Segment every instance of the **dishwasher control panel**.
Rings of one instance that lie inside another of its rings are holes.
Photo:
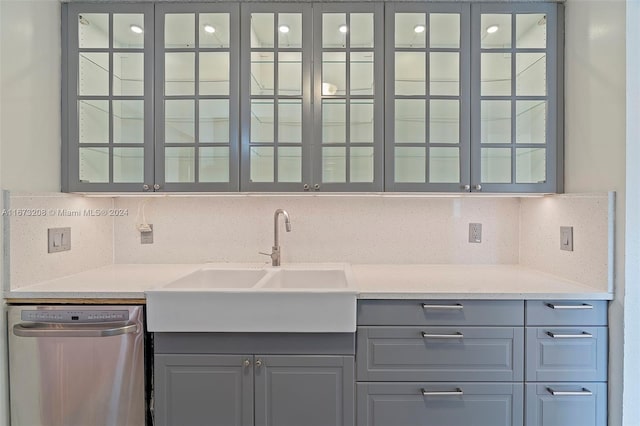
[[[21,313],[21,319],[25,321],[55,323],[86,323],[117,322],[129,321],[129,311],[125,310],[23,310]]]

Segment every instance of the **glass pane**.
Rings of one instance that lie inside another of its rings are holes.
[[[279,100],[278,103],[278,138],[279,142],[298,143],[302,142],[302,100]]]
[[[374,52],[352,52],[350,55],[350,64],[351,68],[350,81],[350,91],[351,95],[374,95],[374,66],[373,62],[374,56]]]
[[[278,147],[278,182],[302,182],[302,147]]]
[[[274,52],[251,52],[251,95],[270,95],[274,94]]]
[[[78,93],[82,96],[109,96],[109,53],[91,53],[81,52],[79,55],[79,72]]]
[[[394,181],[400,183],[424,183],[426,180],[426,149],[422,147],[395,147],[395,172]]]
[[[193,95],[195,91],[195,53],[185,52],[177,53],[165,53],[165,95],[169,96],[174,95]]]
[[[229,91],[230,69],[228,52],[201,52],[199,59],[199,93],[202,95],[228,95]]]
[[[426,15],[423,13],[395,13],[395,46],[401,48],[426,48],[426,22]]]
[[[254,147],[256,146],[250,148],[250,180],[253,182],[274,182],[274,147]]]
[[[481,14],[481,48],[511,48],[511,28],[512,14]]]
[[[195,109],[193,100],[165,100],[165,143],[195,143]]]
[[[481,182],[486,183],[511,183],[511,148],[481,148]]]
[[[511,96],[511,53],[481,53],[481,96]]]
[[[460,183],[460,169],[459,148],[439,147],[432,147],[429,151],[429,181],[432,183]]]
[[[350,20],[351,29],[350,34],[350,48],[365,48],[374,47],[374,22],[372,13],[350,13]]]
[[[374,151],[373,147],[351,147],[350,152],[350,182],[360,182],[369,183],[373,182],[374,176]]]
[[[199,182],[229,182],[229,147],[201,147],[199,150]]]
[[[78,16],[78,24],[79,48],[109,48],[109,19],[108,14],[80,13]]]
[[[302,15],[299,13],[280,13],[278,16],[278,45],[282,48],[302,48]]]
[[[511,101],[481,101],[481,143],[511,143]]]
[[[113,143],[135,143],[140,144],[144,143],[144,101],[140,100],[112,100],[113,112]]]
[[[274,142],[274,100],[254,100],[251,101],[251,128],[250,137],[251,142]]]
[[[424,95],[426,88],[426,69],[425,58],[426,53],[422,52],[395,52],[395,91],[396,95]]]
[[[278,94],[283,95],[289,95],[293,96],[298,95],[302,95],[302,52],[278,52]]]
[[[195,14],[165,14],[165,48],[191,48],[195,46]]]
[[[346,52],[323,52],[322,79],[323,85],[322,89],[323,95],[346,95]]]
[[[430,113],[429,128],[430,130],[429,143],[450,143],[455,144],[460,143],[459,132],[460,124],[459,109],[459,101],[455,100],[430,100]]]
[[[79,144],[94,143],[109,143],[109,101],[95,100],[78,100],[79,124]]]
[[[143,148],[113,148],[113,181],[116,183],[140,183],[144,181],[144,152]]]
[[[191,147],[165,147],[165,181],[169,183],[190,183],[195,182],[195,148]]]
[[[346,148],[342,147],[324,147],[322,150],[322,183],[342,183],[346,182]]]
[[[113,47],[118,48],[144,48],[144,14],[114,14],[113,17]]]
[[[79,176],[80,182],[95,183],[105,183],[109,182],[109,148],[79,148]]]
[[[351,101],[350,108],[350,142],[354,143],[373,143],[374,139],[374,113],[373,100],[354,100]]]
[[[429,90],[431,95],[448,95],[457,96],[459,93],[460,69],[459,64],[459,53],[455,52],[430,52],[430,86]]]
[[[516,183],[545,183],[546,179],[546,150],[543,148],[516,148]]]
[[[430,16],[430,48],[460,48],[460,14],[448,14],[432,13]]]
[[[201,99],[199,102],[199,142],[206,143],[226,143],[230,142],[229,133],[229,118],[230,114],[229,107],[229,100],[225,99]]]
[[[516,48],[547,48],[547,20],[545,14],[516,14]]]
[[[230,48],[230,43],[229,14],[225,13],[199,13],[199,47],[204,48]]]
[[[322,143],[342,143],[346,142],[346,100],[322,100]]]
[[[113,53],[113,96],[144,96],[144,53]]]
[[[346,14],[342,13],[324,13],[322,17],[322,48],[346,48],[346,38],[348,30],[347,25]]]
[[[251,13],[251,48],[274,48],[274,13]]]
[[[521,96],[546,96],[546,53],[516,53],[516,95]]]
[[[546,101],[516,101],[516,143],[531,143],[542,144],[546,143]]]
[[[426,101],[419,99],[396,99],[395,104],[395,123],[394,130],[396,143],[426,143]]]

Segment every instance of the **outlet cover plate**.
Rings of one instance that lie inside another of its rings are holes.
[[[560,226],[560,249],[567,251],[573,251],[573,226]]]
[[[482,239],[482,224],[480,223],[469,223],[469,243],[481,243]]]
[[[48,228],[48,253],[52,253],[71,250],[71,227],[66,227],[64,228]]]

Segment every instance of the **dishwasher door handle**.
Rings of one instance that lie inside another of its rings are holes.
[[[14,335],[21,337],[100,337],[109,337],[138,332],[138,326],[134,323],[127,324],[118,326],[110,325],[98,327],[56,326],[37,324],[18,324],[14,325],[13,330]]]

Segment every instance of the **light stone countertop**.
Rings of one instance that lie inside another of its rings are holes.
[[[563,299],[612,300],[614,295],[604,290],[591,288],[559,277],[516,265],[356,265],[352,269],[360,299]],[[201,268],[203,264],[116,264],[5,292],[3,297],[10,299],[144,299],[146,290],[164,285]]]

